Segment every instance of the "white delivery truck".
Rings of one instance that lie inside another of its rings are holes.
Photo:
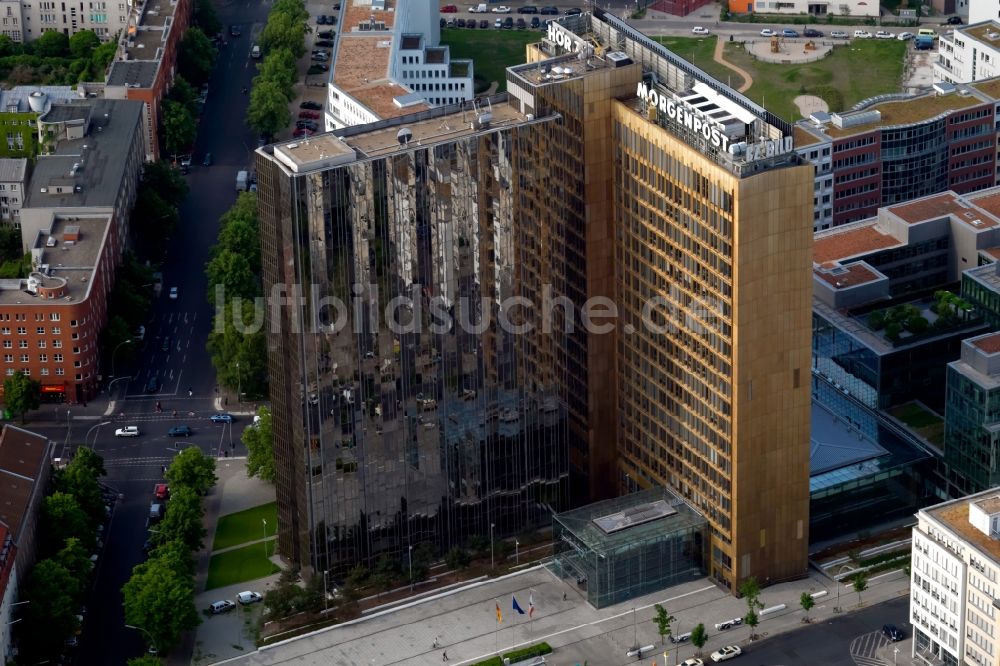
[[[480,4],[470,7],[469,10],[470,13],[488,13],[487,4],[485,3],[480,3]]]
[[[248,172],[245,170],[241,170],[237,172],[236,181],[236,192],[242,192],[247,190],[248,180]]]

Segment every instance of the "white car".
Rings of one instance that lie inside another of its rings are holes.
[[[492,9],[492,13],[496,13],[507,14],[512,12],[511,8],[507,6],[502,6],[502,5]]]
[[[704,663],[703,660],[696,658],[690,658],[682,662],[681,666],[703,666]]]
[[[178,296],[178,289],[175,285],[175,287],[171,287],[169,291],[169,298],[172,300],[177,300]]]
[[[897,40],[904,41],[910,40],[914,37],[913,33],[907,32],[906,31],[899,33],[896,37]]]
[[[860,30],[855,30],[853,34],[855,38],[866,39],[871,38],[872,34],[868,31],[858,29]]]
[[[698,35],[707,35],[711,33],[708,29],[701,26],[696,26],[692,29],[692,33]]]
[[[120,428],[116,429],[115,434],[116,437],[136,437],[140,434],[139,430],[137,426],[127,426]]]
[[[237,600],[241,605],[247,605],[262,601],[262,595],[256,592],[248,591],[238,593]]]
[[[765,28],[760,31],[760,35],[764,37],[772,37],[776,35],[775,31],[769,28]]]
[[[737,657],[741,655],[742,651],[740,647],[736,645],[729,645],[731,646],[726,646],[712,653],[711,656],[712,661],[716,663],[729,660]]]
[[[842,39],[846,39],[850,36],[844,31],[839,30],[831,31],[830,36],[832,38]]]
[[[877,31],[875,34],[875,38],[880,39],[895,39],[895,35],[893,33],[886,31]]]

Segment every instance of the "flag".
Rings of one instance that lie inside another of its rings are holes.
[[[502,614],[501,609],[498,602],[495,602],[496,613],[497,623],[502,623]]]
[[[533,597],[533,593],[529,592],[529,607],[528,611],[529,619],[531,619],[533,615],[534,610]]]
[[[519,614],[524,615],[525,611],[520,607],[515,597],[512,594],[512,609]]]

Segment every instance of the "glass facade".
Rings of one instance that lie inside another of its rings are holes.
[[[946,117],[922,124],[883,129],[881,137],[882,177],[882,205],[888,205],[948,190],[948,170],[949,152],[947,148]]]
[[[947,402],[945,432],[945,459],[948,470],[948,478],[959,496],[977,493],[1000,485],[1000,385],[994,380],[977,373],[963,372],[953,364],[947,367]]]
[[[282,553],[322,570],[343,571],[358,564],[371,566],[379,557],[405,558],[409,546],[428,541],[440,552],[492,531],[500,537],[547,524],[552,512],[568,505],[566,394],[562,375],[536,353],[547,337],[500,326],[499,319],[524,324],[521,314],[503,309],[510,298],[532,296],[540,289],[524,264],[532,230],[513,226],[517,144],[530,140],[530,128],[516,127],[474,134],[430,146],[386,151],[386,156],[298,174],[286,172],[267,153],[259,156],[266,292],[278,283],[291,293],[277,314],[270,314],[268,335],[282,527],[300,532],[282,534]]]
[[[574,579],[594,607],[601,608],[704,576],[707,561],[708,529],[706,521],[684,501],[662,488],[654,488],[611,500],[595,503],[553,517],[554,558],[551,567],[557,576]],[[625,516],[645,513],[653,503],[668,505],[675,513],[607,533],[594,520],[617,514],[613,520],[620,527]]]

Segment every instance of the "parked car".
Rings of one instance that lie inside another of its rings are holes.
[[[315,43],[316,46],[326,48],[332,48],[333,44],[334,43],[330,40],[323,39],[316,42]]]
[[[134,339],[139,341],[143,341],[145,336],[146,330],[144,325],[140,325],[136,330],[134,335]]]
[[[460,18],[455,20],[455,26],[459,28],[464,28],[466,25],[466,20],[462,18]]]
[[[165,483],[159,483],[154,486],[154,497],[158,500],[165,500],[169,499],[169,485]]]
[[[853,32],[854,38],[865,39],[872,38],[872,34],[866,30],[858,29]]]
[[[692,33],[698,35],[709,35],[710,31],[706,28],[701,26],[696,26],[692,28]]]
[[[326,25],[327,23],[326,16],[324,15],[318,15],[316,19],[316,23],[319,25]]]
[[[191,428],[185,425],[171,427],[168,431],[168,436],[173,437],[188,437],[192,435],[192,431]]]
[[[895,35],[893,33],[886,31],[878,31],[874,34],[876,39],[895,39]]]
[[[781,36],[785,38],[797,38],[801,36],[795,29],[786,28],[782,30]]]
[[[300,119],[320,119],[320,114],[315,111],[302,111],[298,114]]]
[[[962,21],[961,17],[957,16],[952,16],[947,19],[947,25],[961,25]]]
[[[178,287],[174,286],[170,288],[169,293],[169,299],[173,300],[177,300],[178,296]]]
[[[477,21],[474,19],[469,19],[466,24],[466,28],[471,29],[476,29],[477,27]]]
[[[331,39],[335,36],[335,31],[330,30],[326,30],[317,33],[317,39]]]
[[[848,33],[844,31],[838,30],[833,30],[830,34],[831,38],[840,39],[848,39],[849,37]]]
[[[246,591],[238,593],[237,600],[241,605],[248,605],[254,603],[261,602],[263,598],[261,594],[251,591]]]
[[[237,606],[232,600],[222,600],[214,602],[210,605],[210,610],[212,614],[221,614],[232,610]]]
[[[124,426],[124,427],[116,429],[115,433],[115,437],[135,437],[139,436],[140,432],[137,426]]]
[[[487,20],[480,20],[479,23],[479,28],[482,29],[488,29],[489,27],[489,21]]]
[[[318,110],[322,110],[323,106],[320,102],[305,101],[299,104],[299,108],[301,109]]]
[[[769,28],[764,28],[760,31],[760,35],[763,37],[772,37],[776,35],[775,31]]]
[[[511,12],[511,8],[507,6],[500,5],[492,9],[492,13],[501,13],[505,14]]]
[[[882,634],[890,640],[896,642],[903,640],[905,637],[902,631],[893,624],[889,623],[884,625],[882,629]]]
[[[742,651],[740,647],[736,645],[728,645],[712,653],[711,656],[712,661],[716,663],[729,660],[737,657],[741,655]]]
[[[148,393],[154,393],[158,391],[160,387],[159,379],[155,375],[148,380],[144,390]]]
[[[180,163],[182,167],[190,167],[192,163],[192,155],[188,154],[180,156]]]
[[[896,36],[896,40],[905,41],[910,40],[914,38],[914,34],[910,32],[905,31],[900,33]]]
[[[824,36],[824,33],[822,31],[812,28],[806,28],[803,32],[803,36],[810,38],[815,38]]]
[[[239,37],[241,34],[241,29],[236,25],[230,25],[230,37]]]
[[[454,5],[446,5],[440,8],[440,13],[458,13],[458,8]]]
[[[527,28],[527,23],[524,18],[518,18],[516,22],[516,26],[518,30],[523,30]]]
[[[540,17],[536,16],[533,16],[530,22],[530,27],[533,29],[539,29],[541,25]]]
[[[232,423],[234,419],[232,415],[228,413],[218,413],[211,416],[210,419],[213,423]]]
[[[571,8],[566,10],[565,9],[564,15],[580,15],[582,12],[582,10],[578,8]]]
[[[518,9],[518,13],[523,14],[538,14],[539,12],[538,8],[535,6],[526,5]]]
[[[696,658],[690,658],[682,662],[681,666],[703,666],[704,664],[703,660]]]
[[[211,152],[207,152],[203,159],[203,166],[211,166],[213,162],[213,155]]]
[[[497,18],[494,24],[494,28],[499,29],[503,28],[503,19],[499,18]]]
[[[326,18],[327,24],[332,26],[337,24],[337,17],[332,15],[326,15]]]
[[[539,13],[543,15],[558,15],[559,11],[557,7],[551,6],[545,6],[540,9]]]
[[[513,18],[509,17],[503,20],[503,28],[508,30],[513,28],[514,23]]]

